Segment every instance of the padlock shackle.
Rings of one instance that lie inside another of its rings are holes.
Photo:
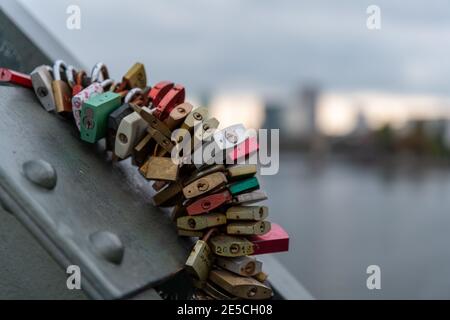
[[[212,228],[208,230],[208,231],[202,238],[203,241],[208,242],[209,239],[214,235],[219,233],[219,229],[215,227]]]
[[[142,95],[143,91],[141,88],[132,88],[127,94],[124,101],[125,103],[129,103],[129,102],[133,101],[133,99],[139,95]]]
[[[104,89],[109,86],[113,85],[114,81],[113,79],[107,79],[103,81],[100,84],[103,88]]]
[[[61,68],[64,73],[67,69],[67,64],[62,60],[56,60],[53,66],[53,77],[55,81],[60,80],[61,80]]]
[[[102,62],[98,62],[93,68],[91,74],[91,81],[94,82],[100,82],[100,73],[102,76],[102,80],[106,80],[110,78],[107,66]]]
[[[84,70],[80,70],[77,74],[76,77],[76,81],[75,79],[76,84],[82,86],[83,82],[83,80],[87,75],[85,71]]]
[[[67,80],[68,83],[71,88],[76,85],[77,70],[71,65],[69,65],[65,71],[66,76]]]

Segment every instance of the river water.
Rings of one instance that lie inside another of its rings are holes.
[[[279,174],[262,177],[262,188],[268,191],[269,219],[282,225],[291,235],[290,252],[275,255],[281,262],[311,293],[316,298],[327,299],[407,299],[450,298],[450,168],[434,167],[401,167],[365,166],[342,160],[313,161],[296,153],[283,153],[281,157]],[[369,265],[379,265],[381,272],[381,290],[369,290],[366,285],[367,275],[366,270]]]

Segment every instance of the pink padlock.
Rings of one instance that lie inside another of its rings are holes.
[[[99,82],[95,82],[90,85],[81,91],[72,98],[72,110],[76,125],[80,131],[80,118],[81,110],[83,103],[93,96],[103,93],[105,88],[113,84],[113,79],[107,79],[100,83]]]

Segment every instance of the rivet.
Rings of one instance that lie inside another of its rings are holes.
[[[57,180],[57,175],[55,170],[53,166],[47,162],[43,160],[31,160],[23,163],[23,171],[27,179],[35,184],[50,190],[56,186]]]
[[[124,254],[124,247],[121,241],[117,235],[108,231],[99,231],[90,235],[89,239],[93,246],[94,252],[99,256],[110,262],[115,264],[119,264],[122,262]]]

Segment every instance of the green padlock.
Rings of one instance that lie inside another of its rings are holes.
[[[247,179],[236,182],[230,185],[229,188],[230,191],[233,196],[239,194],[246,192],[250,192],[250,191],[259,189],[260,188],[259,183],[256,177],[252,177]]]
[[[122,95],[112,92],[106,92],[92,97],[85,102],[83,104],[81,111],[80,131],[81,139],[87,142],[94,143],[102,138],[106,136],[107,131],[108,117],[111,112],[121,106]]]

